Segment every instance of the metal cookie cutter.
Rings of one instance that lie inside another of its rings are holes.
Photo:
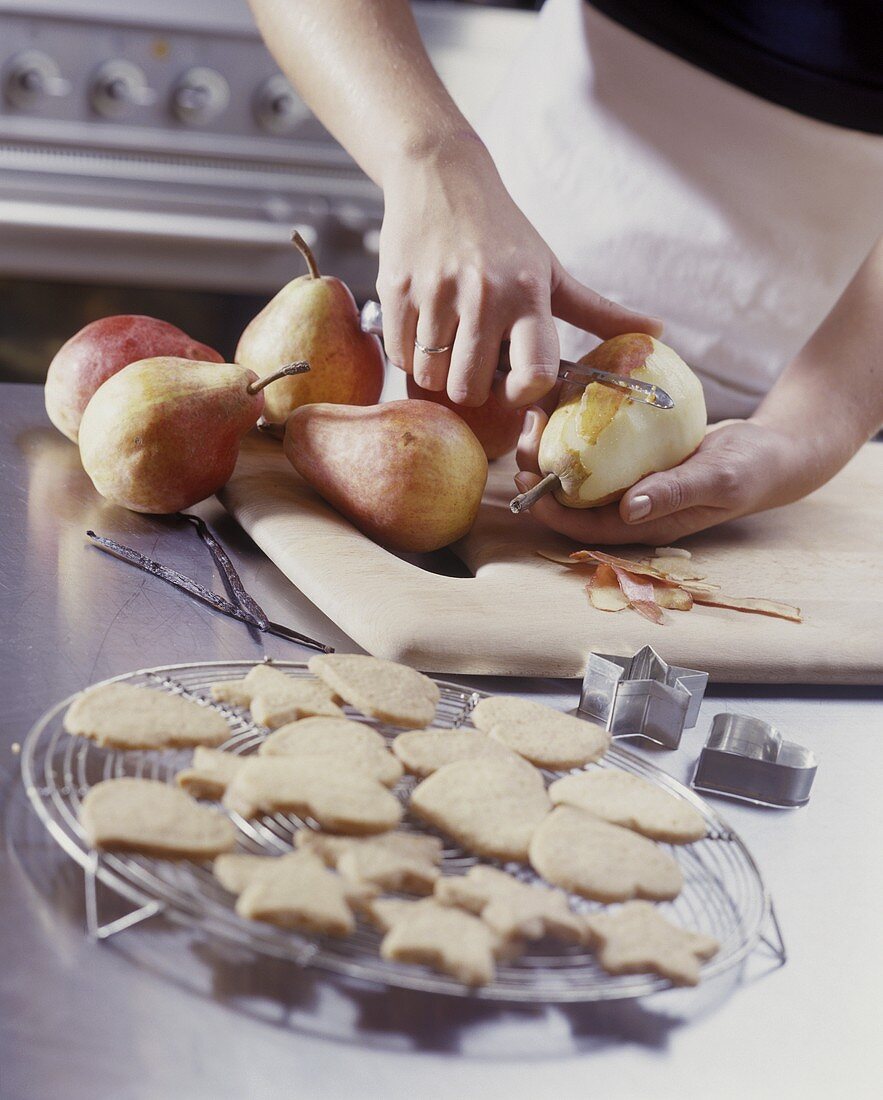
[[[759,805],[773,807],[796,807],[808,802],[818,763],[814,754],[803,746],[784,740],[778,730],[767,722],[745,715],[721,712],[713,718],[711,731],[699,757],[692,783],[695,789],[729,796]]]
[[[579,706],[576,713],[603,723],[613,736],[641,736],[668,748],[678,748],[684,728],[695,726],[709,674],[696,670],[667,664],[650,646],[645,646],[631,658],[591,653],[586,667]]]

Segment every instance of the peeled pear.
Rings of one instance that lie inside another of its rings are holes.
[[[234,470],[242,437],[253,427],[263,410],[264,396],[259,387],[272,379],[261,382],[253,372],[235,364],[193,361],[174,357],[155,357],[131,363],[103,383],[89,400],[79,426],[78,440],[82,464],[98,492],[106,499],[137,512],[167,514],[185,509],[218,491],[226,482]]]
[[[675,467],[696,450],[705,435],[707,416],[701,383],[683,360],[671,348],[649,335],[627,334],[608,339],[579,361],[584,365],[658,384],[674,399],[675,407],[666,411],[631,399],[627,394],[595,382],[576,392],[566,386],[543,434],[539,451],[539,465],[543,474],[554,472],[562,483],[553,494],[560,504],[574,508],[594,508],[618,500],[628,489],[648,474]]]
[[[310,374],[285,379],[266,395],[265,417],[269,422],[283,423],[291,411],[309,403],[328,402],[353,405],[371,405],[379,401],[384,379],[384,355],[378,338],[362,331],[357,306],[347,286],[337,278],[321,275],[312,252],[299,234],[293,233],[292,239],[307,261],[308,273],[289,282],[246,327],[241,336],[234,357],[236,362],[263,377],[272,372],[279,362],[298,359],[310,361]]]
[[[284,451],[297,472],[326,500],[369,537],[390,549],[407,552],[432,552],[464,536],[474,522],[487,480],[488,464],[484,450],[469,427],[454,411],[432,402],[408,399],[366,407],[348,406],[324,403],[308,405],[293,411],[286,423]]]

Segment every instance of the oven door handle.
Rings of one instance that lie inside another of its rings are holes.
[[[0,230],[18,230],[90,235],[94,237],[127,237],[169,242],[184,242],[216,246],[245,247],[264,246],[290,250],[291,230],[296,229],[311,247],[317,243],[320,233],[314,225],[268,222],[252,219],[216,217],[90,207],[75,207],[59,204],[2,200],[0,204]]]

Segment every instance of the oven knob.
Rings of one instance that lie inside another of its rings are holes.
[[[268,132],[276,134],[284,134],[292,132],[309,113],[307,108],[298,97],[285,77],[281,74],[277,74],[265,81],[258,90],[255,100],[254,110],[259,125]]]
[[[194,67],[185,72],[173,90],[171,108],[176,117],[183,122],[193,124],[204,124],[218,117],[227,107],[230,97],[229,85],[222,75],[215,70],[203,67]]]
[[[128,61],[120,59],[105,63],[97,71],[93,80],[90,97],[91,104],[96,112],[106,117],[114,118],[126,115],[134,107],[144,107],[152,105],[156,100],[156,93],[149,87],[145,74],[139,67]]]
[[[8,66],[4,76],[4,88],[7,101],[17,107],[26,107],[35,105],[46,97],[64,97],[71,91],[71,83],[62,77],[56,62],[47,54],[37,51],[25,51],[14,56]]]

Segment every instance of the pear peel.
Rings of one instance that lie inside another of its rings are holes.
[[[538,550],[536,555],[556,564],[593,569],[592,575],[584,587],[592,606],[601,611],[617,612],[628,607],[661,626],[664,621],[662,609],[689,611],[697,604],[769,616],[797,623],[804,621],[800,608],[780,601],[753,597],[734,597],[723,594],[717,584],[689,579],[685,580],[658,567],[658,563],[673,560],[683,560],[683,553],[672,554],[670,548],[666,556],[640,561],[619,557],[595,550],[577,550],[566,557],[556,553]]]

